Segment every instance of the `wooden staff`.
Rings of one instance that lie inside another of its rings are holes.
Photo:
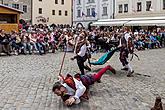
[[[60,69],[59,74],[60,78],[61,76],[64,81],[64,78],[62,74],[61,73],[64,62],[65,56],[66,56],[66,52],[65,50],[63,58]]]
[[[65,50],[63,57],[63,58],[60,69],[59,74],[59,75],[64,81],[64,77],[61,73],[64,62],[65,56],[66,56],[66,52]],[[51,83],[51,78],[49,78],[49,83]]]

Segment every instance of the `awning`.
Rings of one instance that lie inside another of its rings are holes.
[[[133,18],[129,18],[113,19],[102,19],[97,21],[92,24],[92,26],[124,26],[122,25],[129,26],[156,26],[154,25],[159,26],[165,26],[165,16],[160,16],[162,17],[149,17]]]
[[[113,19],[103,19],[97,20],[101,22],[115,21],[132,21],[145,20],[165,20],[165,16],[162,16],[158,17],[143,17],[131,18],[127,18]]]
[[[125,26],[156,26],[154,25],[159,26],[165,26],[165,19],[163,20],[143,20],[135,21],[137,20],[133,21],[130,21],[125,24]]]
[[[124,24],[128,22],[129,21],[115,21],[105,22],[101,22],[97,21],[99,22],[94,22],[94,23],[90,25],[95,26],[123,26]]]

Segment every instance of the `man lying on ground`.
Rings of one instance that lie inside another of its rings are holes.
[[[100,80],[103,74],[108,70],[109,70],[113,73],[116,74],[115,69],[114,69],[109,65],[101,69],[98,73],[94,74],[88,74],[84,75],[76,74],[74,77],[68,74],[65,78],[63,77],[59,77],[60,81],[56,82],[53,87],[52,91],[58,96],[61,96],[62,100],[63,100],[65,105],[70,106],[74,104],[76,104],[80,103],[80,99],[87,99],[87,100],[89,99],[88,94],[89,85],[95,84],[93,83],[96,82],[100,82]]]

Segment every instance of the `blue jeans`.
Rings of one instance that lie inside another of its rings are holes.
[[[30,42],[26,42],[28,43],[24,43],[24,53],[27,53],[26,49],[27,51],[28,49],[30,55],[32,52],[32,48]]]
[[[42,51],[43,50],[45,55],[46,51],[45,44],[41,42],[37,42],[36,45],[37,49],[39,52],[39,54],[43,54]]]

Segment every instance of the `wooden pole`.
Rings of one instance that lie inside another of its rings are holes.
[[[60,75],[63,79],[64,81],[64,78],[62,74],[61,73],[64,62],[65,56],[66,56],[66,52],[65,50],[63,58],[60,69],[59,73],[59,77]]]

